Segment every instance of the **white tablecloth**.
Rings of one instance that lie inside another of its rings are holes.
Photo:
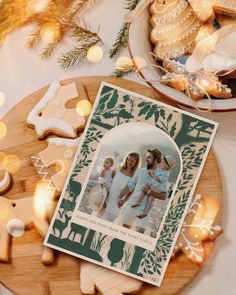
[[[36,49],[26,49],[25,42],[33,26],[27,26],[12,34],[4,43],[0,49],[0,90],[6,95],[6,101],[4,105],[0,107],[0,119],[11,108],[21,100],[25,96],[46,85],[51,83],[54,79],[63,79],[76,76],[97,75],[109,75],[115,69],[115,62],[108,59],[108,51],[112,44],[121,25],[124,12],[124,1],[112,0],[98,0],[96,4],[88,11],[84,14],[84,18],[90,25],[90,29],[97,30],[100,25],[100,35],[104,42],[103,48],[105,55],[104,59],[99,63],[95,64],[91,64],[85,61],[69,70],[64,71],[59,68],[57,61],[59,53],[66,51],[71,47],[68,41],[62,43],[57,49],[54,55],[46,61],[42,61],[38,56],[39,51]],[[209,259],[195,280],[181,294],[200,295],[203,291],[205,294],[224,295],[236,295],[236,196],[235,190],[236,176],[236,112],[229,113],[205,114],[203,115],[220,123],[220,127],[213,145],[214,150],[217,157],[222,176],[224,193],[223,198],[223,216],[222,225],[225,233],[217,239],[215,252]],[[140,82],[134,73],[126,78]],[[125,49],[122,54],[129,55]]]

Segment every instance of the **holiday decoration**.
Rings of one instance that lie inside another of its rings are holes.
[[[0,31],[0,42],[3,42],[9,34],[28,23],[32,23],[36,25],[27,41],[27,46],[30,48],[35,47],[42,41],[45,47],[40,54],[41,58],[45,59],[50,56],[57,45],[66,35],[75,38],[77,45],[75,51],[63,54],[59,62],[63,68],[65,68],[76,63],[76,62],[86,58],[86,54],[89,48],[101,41],[97,34],[91,32],[87,29],[80,26],[74,21],[75,18],[80,12],[94,4],[95,0],[38,0],[6,0],[0,4],[0,20],[1,24]]]
[[[207,239],[212,240],[217,239],[215,238],[223,232],[220,226],[214,223],[216,217],[218,213],[220,207],[220,203],[217,198],[208,196],[204,197],[200,195],[196,195],[193,200],[189,209],[181,230],[180,234],[175,247],[174,254],[180,251],[184,252],[189,259],[195,263],[202,263],[204,259],[205,253],[203,242],[207,240]]]

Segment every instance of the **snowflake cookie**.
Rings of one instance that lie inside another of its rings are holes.
[[[204,249],[203,242],[207,240],[214,240],[223,232],[220,226],[214,223],[216,217],[218,213],[220,206],[220,202],[218,198],[209,196],[202,197],[201,195],[196,195],[193,200],[186,216],[179,236],[173,252],[173,257],[177,252],[182,251],[192,262],[200,264],[204,261],[205,250]]]
[[[75,139],[51,138],[47,140],[48,145],[45,149],[38,154],[32,156],[31,158],[34,166],[42,181],[47,183],[47,184],[52,190],[56,190],[57,192],[61,192],[62,190],[72,162],[78,146],[79,138]]]
[[[39,102],[35,106],[29,114],[27,120],[28,127],[35,128],[39,139],[43,139],[50,134],[58,135],[62,137],[71,138],[77,138],[77,132],[83,129],[85,125],[86,118],[81,114],[77,112],[76,108],[67,108],[67,103],[72,100],[78,98],[78,100],[88,100],[86,92],[82,84],[77,84],[73,83],[66,85],[61,85],[59,81],[54,81],[49,87],[47,91]]]

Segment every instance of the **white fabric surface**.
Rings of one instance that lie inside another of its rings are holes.
[[[63,79],[76,76],[99,75],[109,75],[114,69],[115,65],[114,61],[109,60],[107,53],[113,42],[122,22],[124,1],[112,0],[98,0],[94,8],[84,15],[85,21],[90,24],[91,29],[97,30],[100,25],[100,35],[104,42],[105,58],[99,63],[95,64],[91,64],[84,62],[67,71],[60,70],[57,63],[58,54],[65,51],[70,48],[68,41],[58,46],[57,52],[47,61],[43,61],[39,59],[37,50],[26,49],[24,42],[32,28],[32,26],[25,27],[12,34],[0,48],[0,91],[4,92],[6,96],[6,103],[0,107],[0,119],[12,107],[25,96],[46,85],[57,79]],[[205,114],[203,115],[209,118],[217,121],[221,124],[213,146],[219,165],[221,171],[224,191],[223,216],[222,225],[225,233],[217,239],[215,252],[209,259],[197,277],[181,294],[200,295],[203,291],[205,294],[224,295],[236,295],[236,285],[235,281],[236,273],[236,196],[235,192],[236,170],[236,112],[229,113]],[[127,78],[132,80],[139,81],[134,73]],[[128,55],[127,51],[123,52]]]

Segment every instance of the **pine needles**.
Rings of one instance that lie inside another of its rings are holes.
[[[127,23],[123,23],[117,35],[117,37],[111,48],[109,52],[109,57],[112,58],[116,57],[120,52],[120,50],[127,47],[128,43],[128,25]],[[131,10],[135,9],[140,0],[126,0],[126,9]]]
[[[102,42],[100,38],[97,33],[91,32],[87,29],[77,26],[76,28],[75,26],[71,33],[78,43],[78,45],[76,46],[68,52],[62,55],[59,60],[60,68],[65,69],[72,66],[76,63],[78,63],[85,59],[87,55],[89,48],[99,43],[100,42]]]

